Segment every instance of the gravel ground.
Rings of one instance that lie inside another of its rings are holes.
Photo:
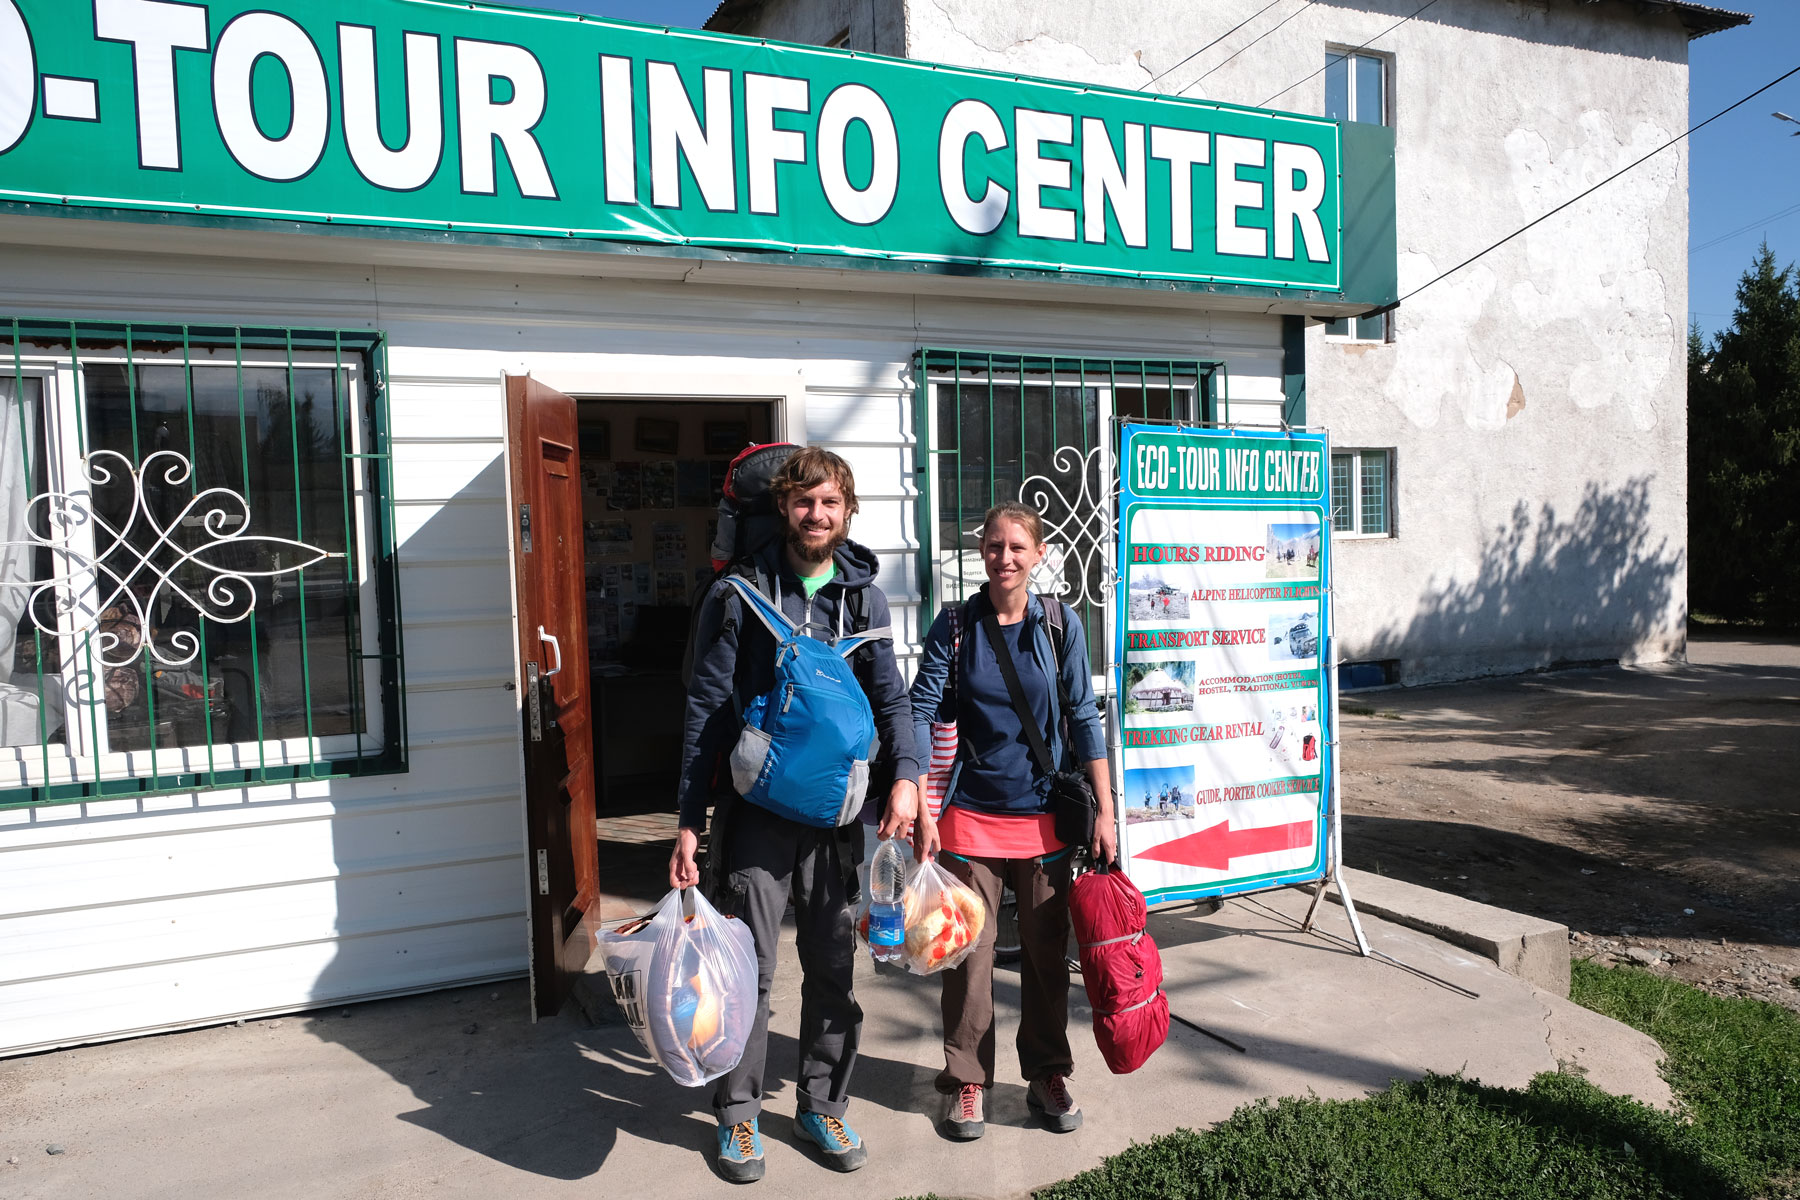
[[[1694,639],[1687,664],[1556,672],[1444,686],[1350,694],[1344,702],[1345,853],[1348,864],[1564,923],[1577,956],[1634,963],[1687,980],[1720,995],[1754,996],[1800,1011],[1800,643]]]

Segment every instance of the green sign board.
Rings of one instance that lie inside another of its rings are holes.
[[[401,229],[434,235],[491,234],[873,258],[894,266],[1016,268],[1286,290],[1345,300],[1345,182],[1339,125],[1319,118],[570,15],[437,0],[289,0],[273,12],[260,0],[0,0],[0,201]]]

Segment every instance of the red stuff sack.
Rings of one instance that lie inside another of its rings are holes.
[[[1163,971],[1159,950],[1147,931],[1147,906],[1143,894],[1123,873],[1103,865],[1080,876],[1072,885],[1069,903],[1072,923],[1079,947],[1081,970],[1093,1016],[1095,1038],[1111,1072],[1124,1075],[1138,1069],[1167,1038],[1170,1021],[1168,1001],[1162,990]]]

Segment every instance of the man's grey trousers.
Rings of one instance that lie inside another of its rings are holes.
[[[855,867],[840,831],[804,826],[742,800],[734,805],[723,846],[717,905],[723,913],[743,919],[752,933],[757,951],[759,993],[756,1020],[739,1064],[716,1082],[712,1106],[721,1124],[730,1125],[759,1116],[764,1095],[771,985],[775,974],[781,926],[790,891],[794,897],[797,948],[803,974],[796,1101],[798,1109],[841,1118],[847,1109],[850,1076],[856,1060],[862,1012],[853,995],[855,945],[852,914],[847,897],[847,879]],[[860,848],[862,828],[854,825],[850,833]]]

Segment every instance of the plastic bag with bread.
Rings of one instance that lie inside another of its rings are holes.
[[[907,911],[902,960],[912,973],[927,975],[955,967],[970,953],[986,925],[987,913],[981,897],[929,858],[918,864],[909,879],[906,895]]]

